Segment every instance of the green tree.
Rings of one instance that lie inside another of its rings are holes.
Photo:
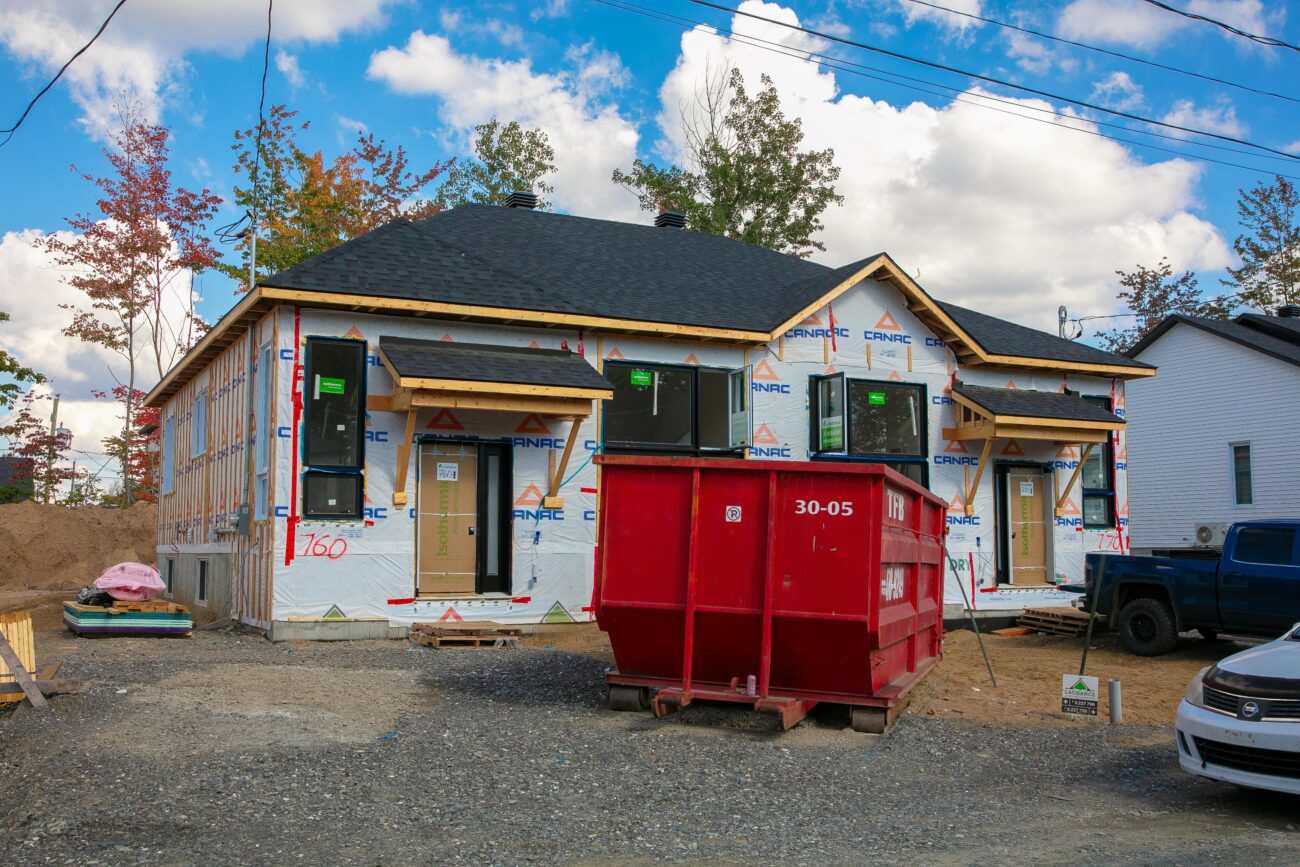
[[[8,380],[0,383],[0,411],[13,406],[17,398],[22,392],[22,382],[40,383],[45,381],[45,376],[23,365],[13,355],[0,348],[0,376]],[[0,322],[10,321],[10,315],[0,310]]]
[[[727,78],[716,77],[697,94],[695,112],[683,112],[688,167],[663,167],[637,159],[630,172],[615,169],[612,180],[635,194],[643,211],[666,209],[684,213],[689,229],[734,238],[804,258],[825,247],[813,237],[824,227],[820,218],[828,206],[844,201],[833,185],[840,175],[832,150],[800,151],[804,135],[800,119],[787,120],[781,110],[779,95],[770,77],[761,75],[762,88],[752,99],[745,90],[742,72],[734,67]]]
[[[1238,210],[1239,220],[1245,232],[1234,240],[1233,247],[1241,261],[1240,267],[1227,269],[1230,279],[1221,282],[1236,289],[1238,295],[1245,304],[1269,313],[1278,306],[1300,303],[1300,193],[1292,183],[1279,174],[1272,184],[1258,183],[1249,191],[1239,190]]]
[[[298,146],[298,135],[311,125],[296,120],[297,113],[282,105],[273,105],[262,125],[261,160],[256,162],[257,128],[235,131],[232,149],[236,152],[235,172],[248,178],[247,186],[234,188],[234,202],[257,219],[257,278],[261,278],[293,266],[397,218],[422,219],[438,212],[439,207],[422,193],[447,169],[451,162],[437,163],[419,173],[410,169],[410,158],[402,146],[392,150],[372,135],[361,135],[351,150],[328,161],[321,151],[309,152]],[[238,243],[239,259],[219,265],[221,271],[240,283],[241,291],[247,291],[249,238],[246,233]],[[256,195],[251,178],[257,162]]]
[[[1135,323],[1128,328],[1096,333],[1109,351],[1121,353],[1130,349],[1171,314],[1178,314],[1217,319],[1228,319],[1236,303],[1229,297],[1204,299],[1197,287],[1198,281],[1193,272],[1185,271],[1176,277],[1168,260],[1163,257],[1155,269],[1139,265],[1132,272],[1116,271],[1122,288],[1117,296],[1136,318]]]
[[[446,179],[437,191],[435,203],[446,209],[465,203],[503,205],[511,192],[528,191],[538,194],[538,209],[551,210],[551,205],[542,195],[553,193],[553,188],[543,178],[555,172],[555,153],[545,133],[540,130],[523,128],[516,120],[505,124],[495,118],[477,126],[474,147],[475,157],[456,160],[448,172]]]

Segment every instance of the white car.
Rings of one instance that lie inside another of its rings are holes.
[[[1176,718],[1177,745],[1181,767],[1187,772],[1238,785],[1300,795],[1300,624],[1295,625],[1284,637],[1236,654],[1202,670],[1189,685],[1185,698],[1179,705]]]

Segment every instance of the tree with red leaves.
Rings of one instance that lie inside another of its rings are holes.
[[[36,401],[45,399],[45,395],[39,394],[34,389],[27,392],[14,403],[14,412],[0,428],[0,436],[9,442],[9,455],[21,459],[14,477],[18,480],[31,482],[31,494],[49,504],[62,483],[73,478],[73,472],[66,459],[71,443],[71,432],[65,428],[59,428],[51,434],[48,419],[37,414]]]
[[[167,128],[146,122],[137,106],[127,105],[119,109],[123,127],[104,154],[113,172],[103,177],[80,173],[100,191],[95,210],[66,220],[76,234],[70,240],[53,233],[37,241],[58,266],[71,270],[65,282],[85,293],[88,306],[66,305],[74,315],[64,334],[116,351],[125,363],[125,376],[114,375],[123,390],[123,426],[114,455],[122,466],[127,505],[141,480],[132,476],[130,444],[140,391],[136,388],[141,355],[147,352],[160,379],[179,354],[184,352],[205,329],[194,310],[193,275],[215,265],[218,255],[202,232],[222,200],[206,189],[194,192],[173,185],[169,165],[169,134]]]
[[[124,474],[123,502],[128,504],[134,501],[157,502],[161,432],[161,413],[159,408],[143,406],[143,402],[146,392],[139,390],[129,395],[125,386],[117,386],[109,392],[93,391],[96,398],[111,398],[121,404],[132,408],[132,421],[128,428],[128,438],[124,439],[121,435],[105,438],[104,443],[109,453],[120,459],[125,455],[127,470]],[[127,479],[131,487],[127,489]]]

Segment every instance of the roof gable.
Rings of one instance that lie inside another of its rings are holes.
[[[1158,340],[1177,326],[1183,325],[1228,340],[1252,350],[1288,363],[1300,366],[1300,339],[1286,339],[1261,330],[1249,318],[1255,314],[1246,314],[1230,321],[1175,314],[1166,318],[1127,353],[1130,357],[1137,358]],[[1266,319],[1274,319],[1277,317],[1259,317]]]

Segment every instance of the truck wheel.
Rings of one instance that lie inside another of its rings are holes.
[[[1135,654],[1143,656],[1158,656],[1169,652],[1176,647],[1178,636],[1173,612],[1167,602],[1152,598],[1139,598],[1131,601],[1123,607],[1118,618],[1117,627],[1126,648]]]

